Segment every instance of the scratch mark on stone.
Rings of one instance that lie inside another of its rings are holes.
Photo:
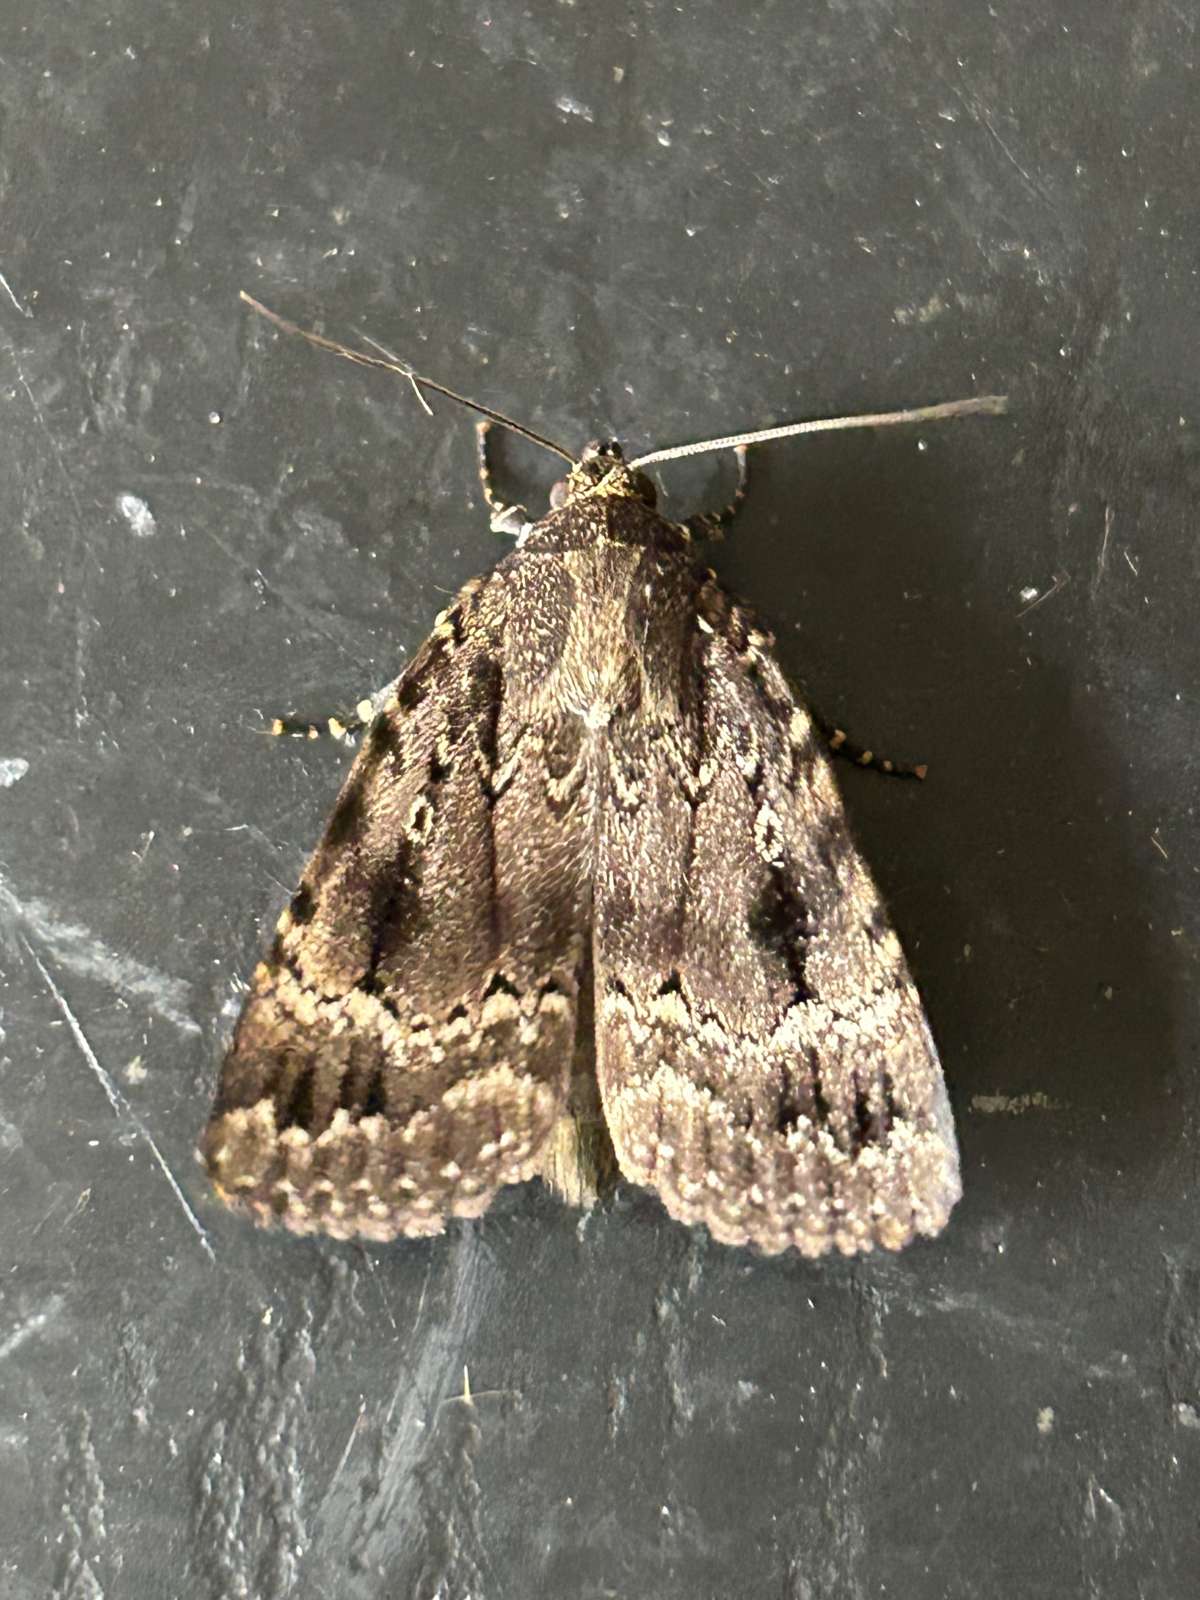
[[[0,271],[0,286],[8,297],[15,309],[25,318],[32,318],[33,312],[22,304],[13,290],[4,274]]]
[[[976,120],[981,123],[1006,158],[1019,174],[1030,191],[1053,210],[1054,206],[1051,196],[1021,163],[996,128],[983,104],[974,97],[955,88],[955,95]]]
[[[1067,586],[1070,580],[1069,575],[1063,572],[1059,572],[1054,575],[1052,586],[1044,593],[1031,600],[1017,615],[1017,620],[1023,618],[1044,604]]]
[[[1097,561],[1096,571],[1090,587],[1093,599],[1095,598],[1106,571],[1109,545],[1114,518],[1111,505],[1105,505],[1103,535]]]
[[[25,375],[16,350],[11,342],[7,342],[7,349],[38,426],[48,442],[74,514],[67,566],[74,576],[84,523],[82,508],[61,447]],[[76,650],[74,663],[75,697],[74,720],[78,729],[87,719],[86,698],[84,691],[87,635],[89,626],[83,606],[77,599],[75,605]]]
[[[101,1085],[115,1115],[129,1120],[146,1143],[205,1252],[215,1265],[216,1255],[206,1233],[149,1130],[121,1094],[114,1081],[97,1057],[78,1020],[47,968],[26,938],[18,935],[21,944],[36,967],[62,1015],[80,1052]]]
[[[365,1397],[360,1400],[360,1405],[354,1422],[351,1427],[346,1444],[327,1488],[325,1498],[331,1494],[339,1479],[348,1461],[356,1439],[360,1431],[366,1408],[366,1402]]]
[[[20,384],[26,395],[40,429],[47,438],[75,512],[76,520],[76,536],[83,522],[82,509],[65,463],[60,445],[48,423],[19,362],[15,350],[10,344],[9,349]]]

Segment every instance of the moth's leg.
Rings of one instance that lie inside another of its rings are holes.
[[[371,723],[376,713],[376,705],[373,699],[364,699],[358,703],[352,715],[346,716],[334,714],[313,721],[276,717],[272,718],[267,730],[273,737],[295,737],[313,740],[324,737],[329,737],[348,744]]]
[[[488,439],[493,426],[490,420],[485,419],[476,424],[477,452],[477,468],[483,496],[490,510],[495,514],[499,514],[507,508],[495,492],[491,464],[488,449]]]
[[[927,765],[897,763],[868,747],[861,746],[850,739],[842,729],[817,718],[814,713],[814,719],[824,736],[831,752],[859,766],[869,768],[888,776],[907,778],[924,779],[927,773]]]
[[[527,510],[524,506],[506,504],[495,492],[491,463],[488,450],[488,441],[493,425],[490,420],[485,419],[476,424],[478,474],[484,499],[491,513],[490,526],[493,532],[519,537],[529,519]]]
[[[748,487],[748,450],[745,445],[735,446],[735,454],[737,461],[737,481],[734,493],[729,503],[717,513],[698,513],[687,520],[684,525],[692,538],[700,540],[714,540],[720,537],[732,523],[745,499]]]

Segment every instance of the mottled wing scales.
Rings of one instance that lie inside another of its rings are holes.
[[[771,654],[771,643],[709,578],[693,596],[695,624],[679,674],[681,705],[676,728],[614,730],[595,921],[598,1080],[617,1156],[627,1177],[657,1189],[673,1217],[705,1224],[720,1241],[776,1252],[793,1245],[806,1255],[899,1247],[916,1235],[939,1232],[960,1192],[953,1124],[935,1049],[900,946],[866,866],[852,844],[836,785],[807,713],[793,698]]]
[[[529,1177],[563,1107],[575,1036],[576,993],[584,945],[579,835],[588,799],[577,784],[560,804],[547,795],[544,761],[555,723],[528,728],[504,683],[505,568],[465,589],[397,684],[366,737],[319,845],[282,919],[269,957],[258,968],[224,1068],[202,1151],[217,1189],[228,1202],[299,1231],[380,1238],[439,1232],[448,1216],[477,1216],[500,1186]]]

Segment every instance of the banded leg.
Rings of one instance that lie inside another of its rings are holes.
[[[831,752],[862,767],[868,768],[888,776],[923,780],[927,774],[927,765],[897,763],[870,748],[859,745],[850,739],[842,729],[817,719],[814,713],[814,719],[825,737]]]
[[[352,716],[342,717],[335,714],[319,719],[315,722],[298,719],[273,717],[266,731],[273,737],[295,737],[313,740],[324,737],[330,737],[344,743],[351,743],[373,720],[376,713],[375,702],[370,698],[359,701]]]
[[[717,512],[699,513],[687,519],[684,526],[693,539],[713,540],[719,538],[733,522],[745,499],[748,488],[748,447],[740,444],[734,451],[737,462],[737,481],[733,495],[729,503]]]
[[[528,510],[523,506],[506,504],[495,491],[491,464],[488,451],[488,441],[493,425],[490,420],[486,419],[476,423],[477,455],[477,467],[483,497],[491,513],[490,525],[492,532],[518,537],[529,520]]]

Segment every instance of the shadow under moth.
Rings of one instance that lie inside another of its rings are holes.
[[[733,513],[675,523],[659,512],[646,464],[706,449],[745,447],[793,433],[1004,409],[999,396],[905,412],[789,425],[624,460],[617,444],[591,445],[578,457],[481,406],[484,415],[555,450],[571,464],[540,520],[500,505],[483,479],[495,526],[518,535],[513,553],[460,592],[402,674],[376,701],[332,815],[253,981],[224,1064],[201,1154],[221,1198],[259,1221],[343,1238],[438,1234],[450,1217],[479,1217],[502,1186],[540,1176],[581,1205],[612,1172],[656,1190],[671,1217],[764,1252],[893,1249],[941,1229],[961,1192],[953,1121],[937,1054],[899,942],[850,832],[819,727],[781,675],[769,635],[695,558],[694,543]],[[364,364],[399,370],[414,386],[465,400],[399,362],[335,345],[251,304],[281,326]]]

